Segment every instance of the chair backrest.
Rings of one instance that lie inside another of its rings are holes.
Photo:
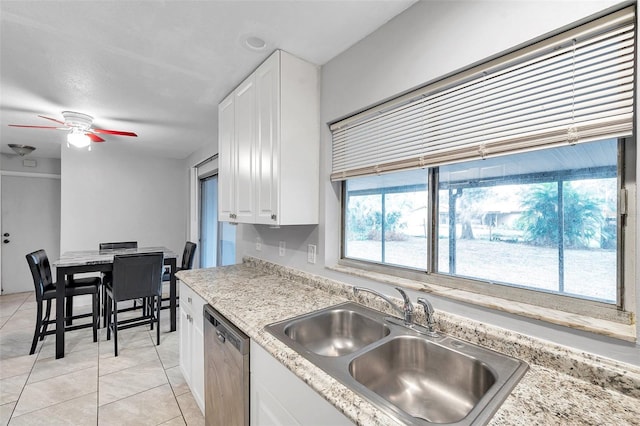
[[[191,269],[193,264],[195,251],[198,244],[188,241],[187,241],[183,252],[181,269],[186,270]]]
[[[51,272],[50,263],[46,254],[45,250],[41,249],[25,255],[33,278],[35,288],[36,298],[37,301],[41,301],[42,299],[45,288],[53,283]]]
[[[155,253],[134,254],[118,255],[114,256],[113,271],[113,279],[112,283],[114,300],[119,301],[135,299],[151,296],[161,296],[162,290],[163,252],[153,252]]]
[[[138,246],[137,241],[131,241],[129,242],[117,242],[99,243],[99,250],[115,249],[126,248],[137,248]]]

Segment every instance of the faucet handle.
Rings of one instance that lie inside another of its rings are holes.
[[[433,317],[434,309],[431,303],[427,299],[422,297],[418,297],[417,302],[419,304],[423,307],[429,332],[433,332],[435,322]]]
[[[394,287],[401,295],[404,301],[403,307],[404,319],[405,325],[409,325],[413,324],[414,314],[414,308],[412,303],[406,293],[403,289],[399,287]]]

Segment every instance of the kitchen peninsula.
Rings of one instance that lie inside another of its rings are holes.
[[[640,368],[571,349],[495,327],[487,326],[474,321],[444,312],[436,312],[437,328],[442,332],[526,361],[530,369],[495,414],[490,425],[539,424],[638,424],[640,417]],[[210,304],[249,336],[251,340],[266,351],[351,421],[360,425],[394,425],[397,421],[302,357],[263,329],[268,324],[354,299],[350,285],[248,257],[239,265],[179,272],[178,278],[206,302]],[[357,301],[375,309],[394,314],[384,304],[373,298],[369,299],[359,297]],[[425,319],[418,316],[418,323]]]

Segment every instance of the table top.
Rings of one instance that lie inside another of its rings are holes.
[[[76,266],[112,263],[115,255],[122,254],[137,254],[156,252],[163,252],[165,259],[169,258],[177,258],[177,254],[165,247],[140,247],[136,248],[113,249],[101,250],[68,251],[62,254],[59,259],[51,264],[56,267],[69,267]]]

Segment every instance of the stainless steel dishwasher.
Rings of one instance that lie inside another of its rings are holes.
[[[203,311],[204,315],[205,393],[205,418],[207,426],[249,426],[249,338],[227,319],[209,305],[205,305]]]

